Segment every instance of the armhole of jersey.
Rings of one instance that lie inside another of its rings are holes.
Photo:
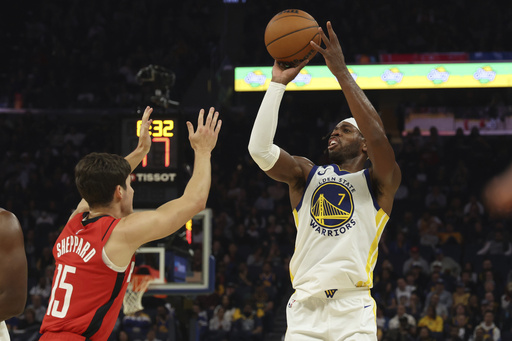
[[[299,203],[294,210],[298,212],[300,209],[301,208],[305,193],[313,176],[318,168],[318,166],[314,165],[316,166],[313,166],[308,175],[307,181],[304,188],[304,192]]]
[[[116,266],[109,258],[106,253],[105,248],[103,248],[102,251],[102,259],[105,265],[113,271],[121,273],[121,272],[125,272],[128,267],[129,264],[123,267]]]
[[[369,168],[367,168],[364,170],[364,174],[369,192],[372,198],[373,204],[376,210],[378,211],[380,210],[380,206],[378,204],[376,200],[376,198],[373,192],[370,176],[369,172]]]

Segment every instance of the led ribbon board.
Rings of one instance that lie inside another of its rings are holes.
[[[424,89],[447,88],[475,88],[498,87],[512,87],[512,62],[494,63],[478,62],[474,63],[397,64],[359,65],[348,66],[350,73],[360,87],[367,90],[382,89]],[[287,90],[303,91],[320,90],[339,90],[340,86],[335,78],[326,66],[305,66],[293,81],[287,85]],[[270,83],[272,67],[236,67],[235,72],[235,92],[265,91]]]

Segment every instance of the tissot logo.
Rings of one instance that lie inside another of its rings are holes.
[[[177,174],[175,173],[135,173],[135,178],[137,182],[174,182],[176,179]]]

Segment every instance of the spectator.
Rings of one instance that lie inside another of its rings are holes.
[[[411,293],[411,294],[409,307],[407,307],[407,312],[411,315],[417,320],[419,319],[423,310],[423,305],[422,305],[420,297],[418,295],[417,291],[415,291]]]
[[[475,194],[471,194],[469,198],[469,201],[465,204],[463,209],[463,213],[465,216],[469,216],[472,212],[475,212],[478,216],[482,216],[484,213],[484,206],[479,202],[478,198]]]
[[[444,325],[443,318],[437,315],[436,311],[436,307],[432,305],[428,305],[426,312],[426,315],[419,320],[418,323],[418,327],[427,327],[430,331],[438,334],[439,335],[443,333]]]
[[[47,306],[43,305],[43,298],[39,295],[31,295],[31,304],[26,307],[29,308],[33,310],[35,316],[35,320],[40,323],[41,323],[46,313]]]
[[[426,297],[425,305],[428,306],[432,299],[430,298],[434,297],[434,301],[438,301],[437,309],[441,309],[443,311],[447,311],[452,308],[453,303],[452,299],[452,295],[449,291],[445,290],[445,281],[439,278],[436,282],[435,286],[434,291],[429,293]],[[444,319],[447,316],[443,316]],[[439,313],[440,310],[438,310],[438,315]]]
[[[406,317],[400,317],[399,320],[398,328],[390,329],[386,334],[384,341],[414,341],[415,329],[416,329],[415,325],[411,325],[408,321]]]
[[[432,337],[432,333],[431,330],[427,327],[426,326],[419,329],[419,331],[418,336],[416,340],[419,341],[434,341],[436,340]]]
[[[452,295],[452,308],[456,308],[458,304],[459,305],[468,306],[469,300],[470,295],[469,290],[467,290],[462,282],[458,282],[456,286],[456,290]]]
[[[450,327],[449,325],[449,333],[447,337],[446,336],[445,341],[464,341],[459,335],[459,328],[456,326],[451,325]]]
[[[419,252],[419,248],[417,246],[413,246],[410,250],[410,256],[405,262],[403,266],[403,271],[401,273],[406,274],[411,270],[413,266],[420,266],[423,273],[427,275],[430,273],[428,262],[422,257],[421,256]]]
[[[487,255],[485,254],[508,256],[512,255],[512,244],[509,240],[505,240],[504,236],[503,231],[497,229],[494,233],[492,238],[487,241],[484,245],[477,253],[479,255]]]
[[[440,186],[438,185],[433,185],[429,193],[427,193],[425,200],[425,207],[429,210],[433,212],[441,212],[447,205],[447,200],[446,196],[441,190]]]
[[[24,312],[23,316],[20,319],[18,325],[14,327],[15,333],[19,334],[23,333],[28,340],[34,333],[37,335],[42,322],[37,321],[35,317],[35,311],[31,308],[27,307]]]
[[[457,331],[457,336],[463,341],[468,341],[472,335],[472,328],[469,324],[469,319],[466,315],[462,314],[457,314],[453,319],[452,324],[452,328],[455,328]]]
[[[144,341],[163,341],[156,337],[156,333],[155,333],[154,329],[149,329],[149,330],[146,335],[146,337]]]
[[[51,291],[51,287],[44,276],[41,276],[39,279],[37,284],[32,287],[31,288],[29,292],[30,296],[39,295],[43,301],[48,301]]]
[[[477,340],[477,330],[481,329],[484,335],[482,339],[486,339],[494,341],[500,341],[501,334],[499,329],[494,323],[494,313],[491,311],[486,311],[484,315],[484,320],[480,324],[476,326],[474,335],[474,339]]]
[[[401,324],[400,322],[404,317],[410,327],[408,328],[414,327],[416,326],[416,322],[415,318],[411,315],[406,313],[406,307],[403,305],[398,304],[397,309],[397,313],[389,322],[389,329],[396,329],[400,328]],[[416,332],[412,333],[414,335],[415,333]]]
[[[512,337],[512,282],[508,282],[506,286],[504,294],[501,297],[501,318],[502,324],[503,340],[506,337]]]
[[[454,279],[459,277],[461,271],[461,267],[459,263],[452,258],[448,256],[444,255],[443,249],[437,248],[435,251],[435,260],[431,266],[433,266],[435,262],[439,262],[441,265],[441,272],[449,276]]]
[[[174,331],[174,318],[173,316],[174,312],[172,308],[168,305],[169,309],[163,305],[158,305],[155,319],[156,337],[160,339],[166,340],[171,337]]]
[[[148,332],[152,325],[152,322],[150,316],[142,310],[132,314],[124,316],[122,322],[123,328],[132,338],[137,339],[143,340],[146,336]]]
[[[209,322],[209,332],[207,338],[208,341],[223,341],[228,339],[231,328],[232,321],[225,313],[224,307],[222,305],[218,305],[214,310],[213,315]]]
[[[403,303],[405,306],[409,306],[409,302],[410,298],[412,292],[416,289],[415,286],[408,284],[407,283],[404,278],[399,278],[397,281],[397,286],[395,290],[395,295],[397,299],[398,302],[402,302],[402,297],[404,298]]]
[[[261,316],[254,307],[252,303],[246,302],[241,313],[235,313],[234,317],[234,321],[232,327],[232,334],[231,341],[263,341],[263,327],[261,319]]]

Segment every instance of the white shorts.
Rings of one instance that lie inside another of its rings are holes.
[[[295,300],[296,292],[290,298],[287,307],[287,329],[284,341],[310,341],[314,340],[321,341],[377,341],[376,310],[376,305],[368,290],[361,290],[346,292],[328,290],[326,293],[302,300]]]

